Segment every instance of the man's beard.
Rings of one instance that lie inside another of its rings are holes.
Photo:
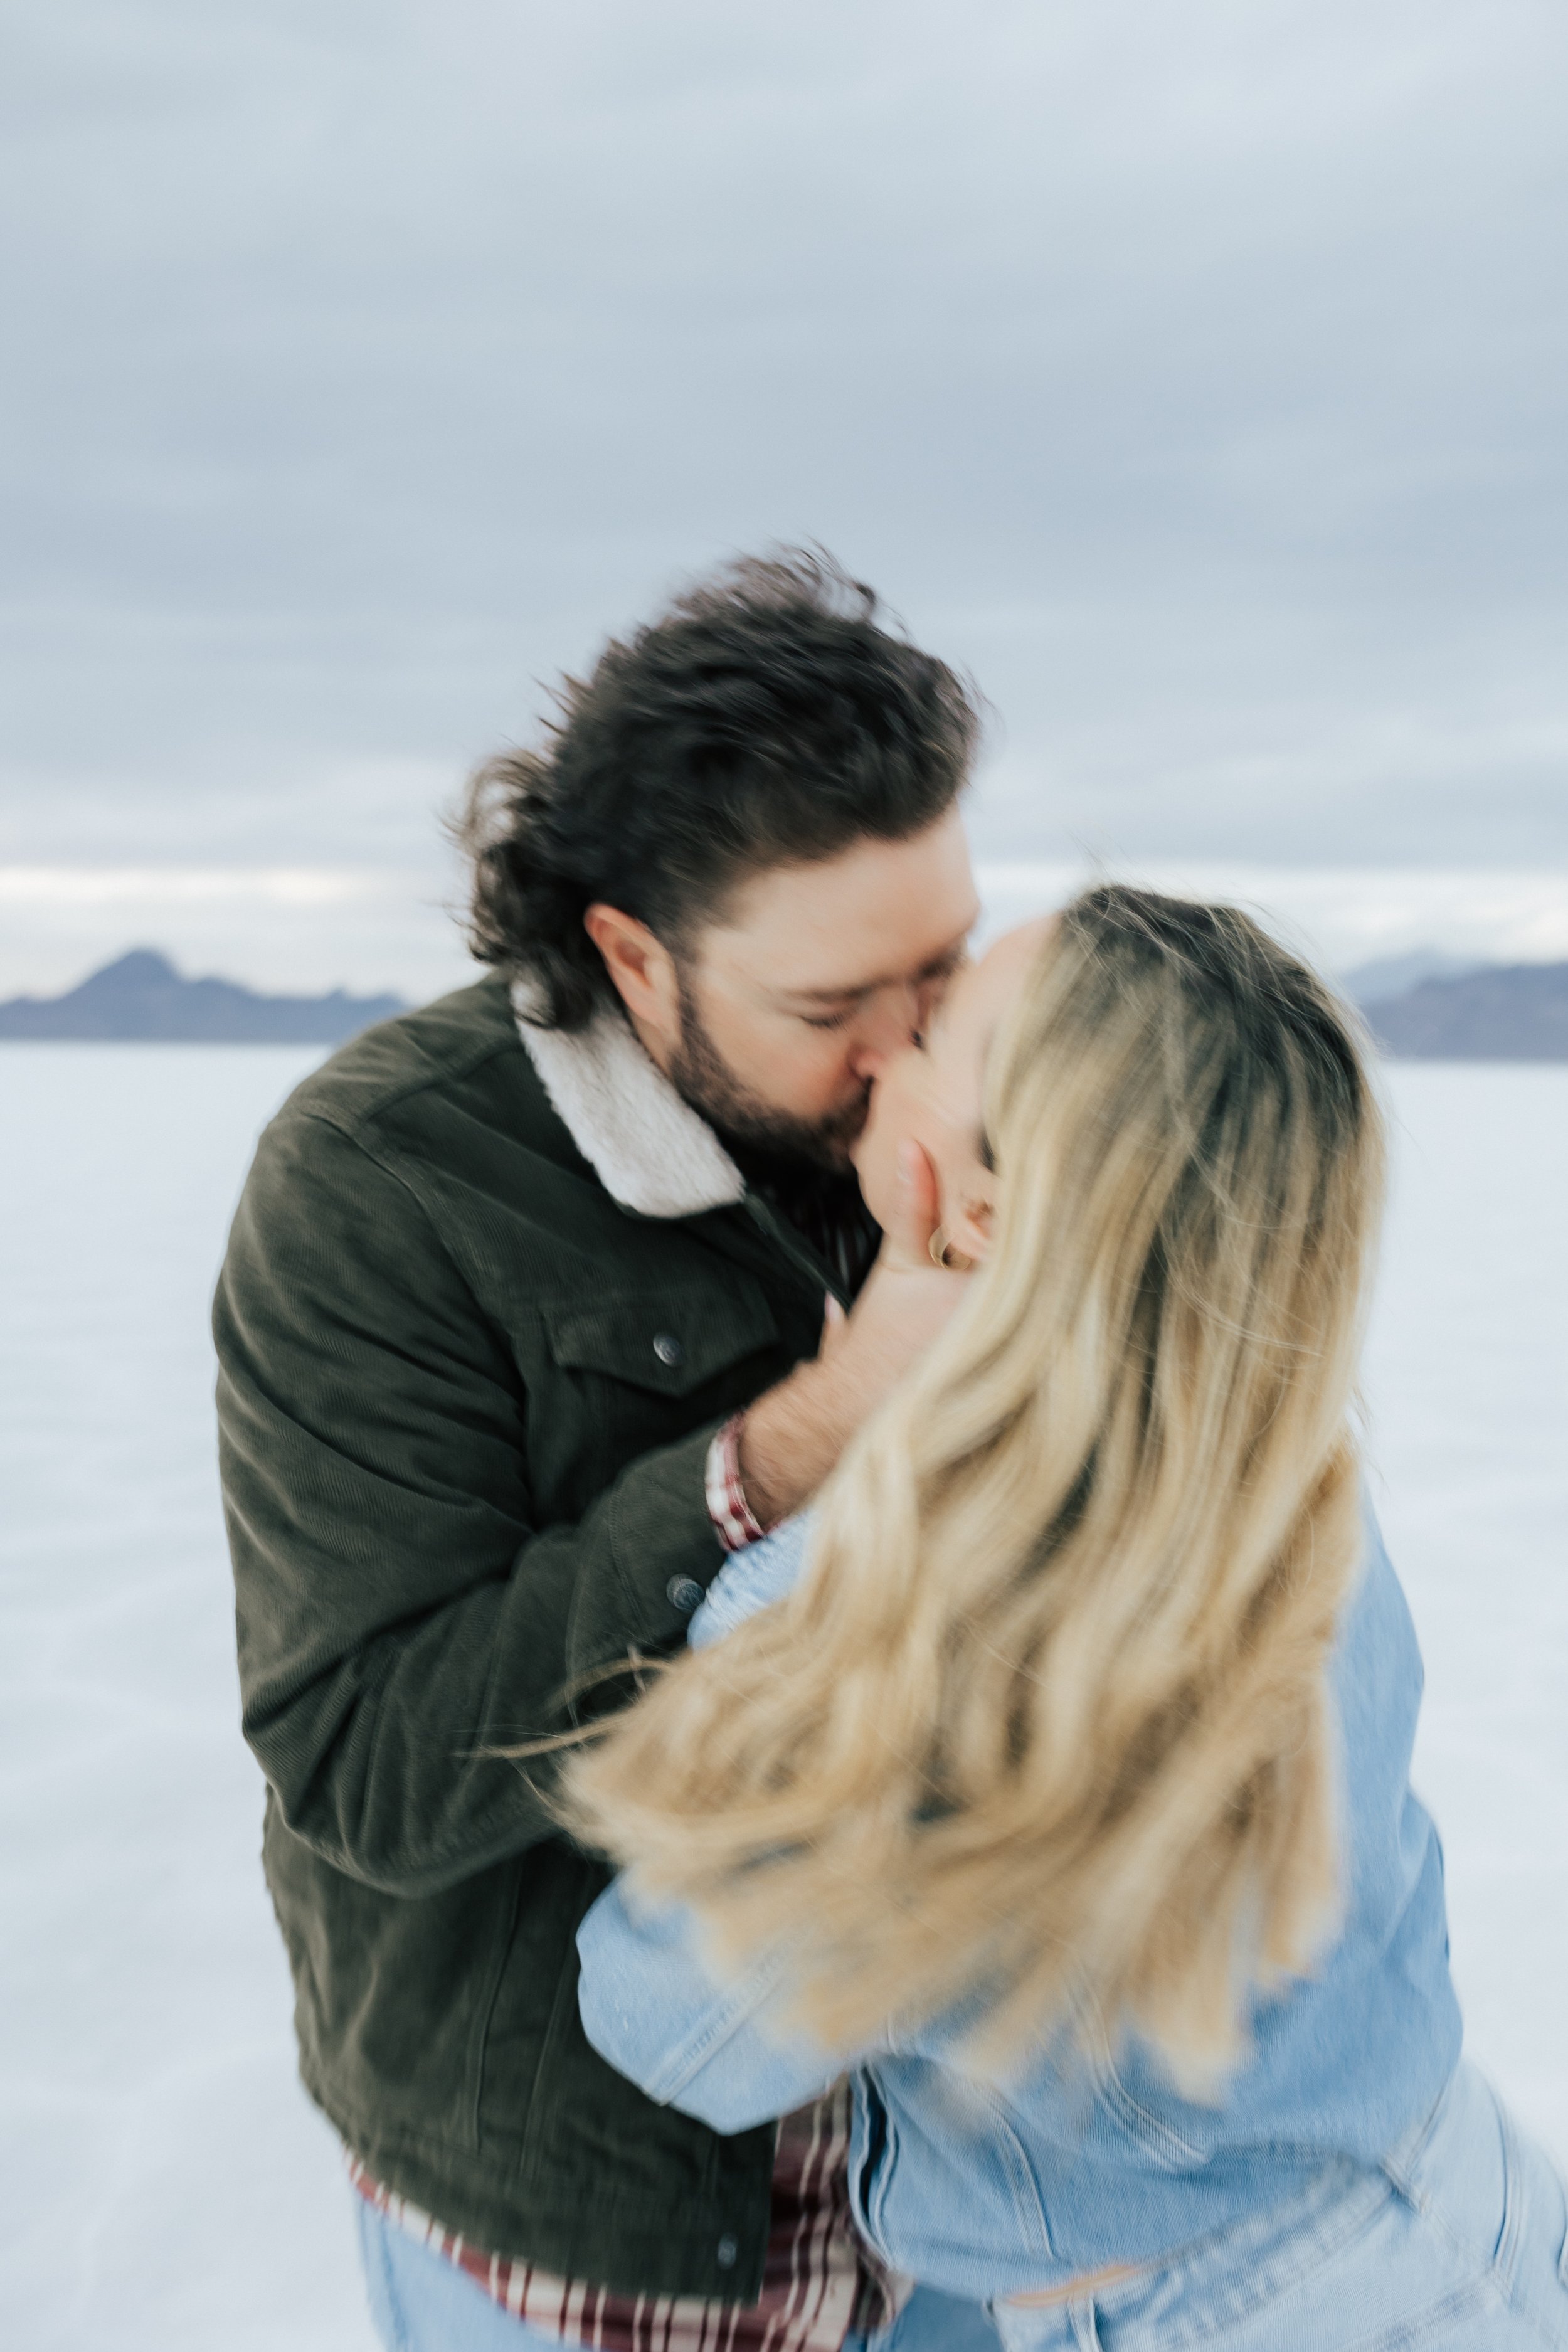
[[[850,1147],[862,1130],[868,1112],[870,1090],[868,1085],[854,1101],[820,1121],[806,1121],[769,1105],[751,1089],[723,1059],[704,1024],[684,973],[678,971],[682,1038],[670,1067],[670,1078],[685,1100],[709,1121],[723,1139],[767,1160],[847,1173],[851,1170]]]

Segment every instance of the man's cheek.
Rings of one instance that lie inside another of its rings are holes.
[[[831,1034],[819,1034],[802,1028],[795,1034],[776,1038],[763,1060],[745,1074],[766,1093],[787,1095],[804,1109],[831,1110],[856,1090],[857,1082],[841,1039]]]

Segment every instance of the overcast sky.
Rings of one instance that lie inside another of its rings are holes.
[[[1559,0],[0,0],[5,374],[1,551],[8,682],[0,747],[0,985],[63,936],[39,908],[138,903],[125,869],[210,877],[236,908],[447,885],[432,814],[476,755],[531,730],[545,680],[731,550],[801,538],[824,541],[933,646],[971,667],[997,714],[974,826],[987,856],[1568,877],[1568,12]]]

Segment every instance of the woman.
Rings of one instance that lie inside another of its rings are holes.
[[[1406,1609],[1363,1500],[1350,1410],[1383,1183],[1381,1124],[1344,1013],[1318,981],[1237,913],[1106,887],[999,947],[955,987],[924,1051],[889,1072],[859,1152],[868,1199],[884,1206],[900,1146],[927,1151],[943,1203],[939,1251],[980,1267],[952,1329],[847,1454],[811,1520],[741,1556],[713,1588],[696,1644],[567,1776],[574,1822],[629,1868],[582,1929],[582,2013],[591,2040],[652,2094],[732,2130],[793,2106],[847,2066],[857,2068],[857,2221],[893,2267],[953,2294],[986,2301],[1008,2347],[1460,2347],[1568,2345],[1564,2194],[1458,2052],[1436,1832],[1407,1786],[1421,1670]]]

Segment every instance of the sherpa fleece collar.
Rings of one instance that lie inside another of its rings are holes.
[[[616,1203],[645,1216],[673,1219],[738,1202],[744,1196],[745,1181],[709,1125],[687,1104],[649,1057],[624,1014],[606,1007],[581,1032],[540,1029],[524,1016],[537,1000],[530,982],[519,981],[510,992],[520,1034],[552,1107]]]

